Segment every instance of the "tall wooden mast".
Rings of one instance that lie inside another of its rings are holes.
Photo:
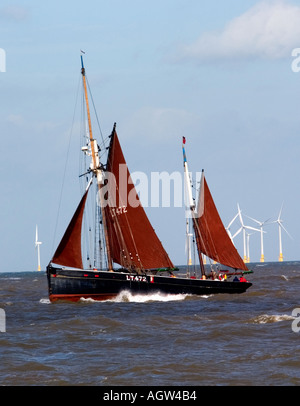
[[[82,68],[81,70],[83,81],[87,113],[88,120],[89,134],[91,148],[92,162],[91,168],[97,178],[97,182],[99,193],[101,208],[105,207],[104,206],[103,198],[101,190],[103,184],[104,176],[104,172],[100,165],[100,158],[99,158],[97,141],[93,138],[91,121],[89,105],[87,87],[85,72],[82,55],[81,56],[81,64]],[[109,270],[112,270],[112,262],[108,237],[107,232],[107,223],[106,219],[105,210],[102,210],[102,216],[106,246],[108,266]]]

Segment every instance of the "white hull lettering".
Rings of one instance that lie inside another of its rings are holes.
[[[126,275],[126,279],[127,281],[142,282],[147,282],[147,280],[146,276],[134,275]]]

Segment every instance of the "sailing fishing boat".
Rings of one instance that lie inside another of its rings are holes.
[[[81,149],[91,160],[90,166],[85,175],[89,178],[87,186],[76,210],[47,268],[47,276],[50,301],[65,300],[77,301],[83,298],[91,298],[95,300],[105,300],[116,297],[120,292],[126,290],[131,292],[146,293],[161,292],[171,294],[181,293],[198,295],[220,293],[244,293],[252,284],[248,282],[223,282],[213,279],[211,275],[205,275],[203,264],[201,266],[201,277],[175,276],[176,270],[152,226],[141,203],[130,175],[120,144],[115,125],[110,136],[107,159],[105,164],[100,157],[100,148],[93,135],[90,114],[86,75],[82,55],[81,57],[81,71],[88,125],[88,143]],[[225,259],[224,264],[241,270],[241,274],[248,271],[236,251],[230,255],[225,242],[214,245],[209,239],[209,235],[219,241],[228,236],[222,224],[214,223],[212,234],[208,230],[209,222],[215,222],[217,214],[205,180],[200,190],[199,209],[197,216],[194,205],[190,206],[199,254],[203,253],[219,261]],[[82,256],[82,225],[89,191],[94,181],[98,197],[97,216],[99,244],[95,245],[104,261],[100,261],[101,266],[84,267]],[[235,255],[235,261],[226,260]],[[225,249],[227,253],[221,253]]]

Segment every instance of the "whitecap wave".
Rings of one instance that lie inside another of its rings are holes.
[[[47,298],[41,298],[39,302],[43,304],[51,304],[50,300]]]
[[[20,280],[23,278],[19,277],[8,277],[4,278],[0,278],[3,280]]]
[[[251,320],[252,323],[259,324],[263,324],[280,322],[289,320],[293,320],[294,318],[293,316],[284,314],[285,315],[269,315],[266,314],[258,316]]]

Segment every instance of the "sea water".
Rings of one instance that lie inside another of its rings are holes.
[[[250,265],[254,272],[246,277],[254,284],[246,293],[238,295],[221,294],[208,296],[178,295],[134,295],[125,291],[113,300],[98,302],[88,299],[75,303],[49,303],[45,272],[0,273],[0,307],[5,317],[5,328],[0,330],[0,385],[79,385],[98,386],[165,385],[169,386],[240,385],[300,385],[300,336],[298,320],[300,313],[300,262],[256,264]]]

